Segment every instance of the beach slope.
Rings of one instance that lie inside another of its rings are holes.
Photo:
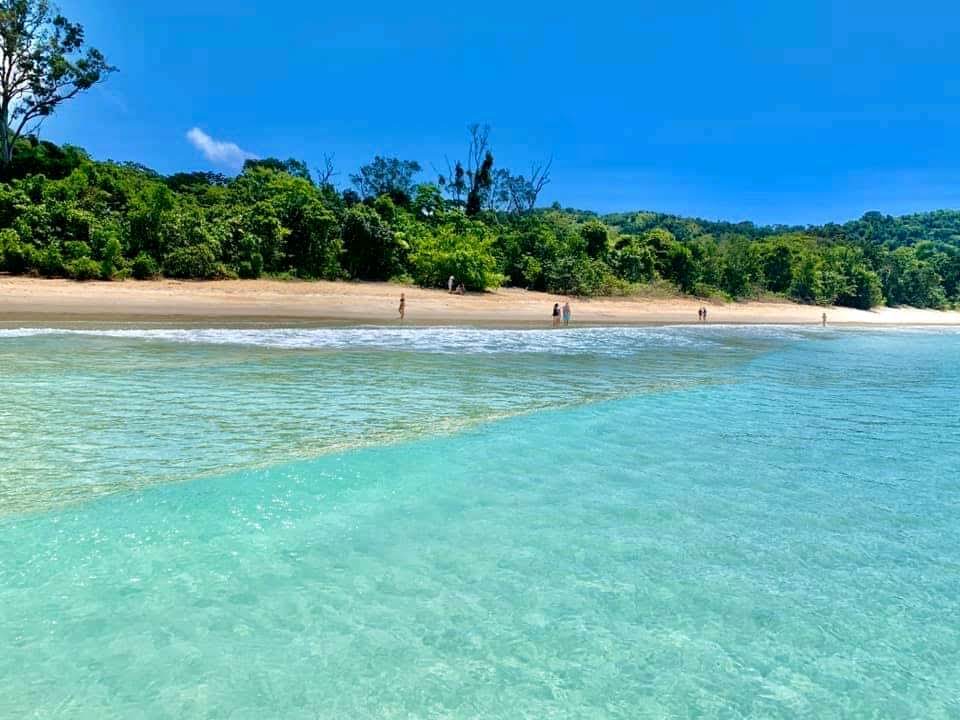
[[[28,324],[70,322],[172,322],[233,324],[260,323],[309,325],[397,323],[399,294],[407,295],[406,325],[549,326],[553,303],[565,300],[560,296],[511,288],[459,296],[447,292],[388,283],[362,282],[308,282],[265,280],[212,281],[80,282],[65,280],[0,276],[0,322]],[[571,299],[573,322],[578,325],[619,325],[696,323],[698,307],[707,306],[709,323],[766,324],[818,324],[826,311],[829,324],[910,325],[960,325],[960,313],[906,308],[880,308],[870,311],[769,302],[706,303],[693,299],[609,298]]]

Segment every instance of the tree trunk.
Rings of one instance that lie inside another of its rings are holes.
[[[5,104],[0,110],[0,166],[6,166],[10,164],[12,160],[13,150],[13,143],[10,136],[11,134],[9,126],[9,109]]]

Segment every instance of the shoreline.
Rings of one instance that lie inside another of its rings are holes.
[[[878,307],[870,312],[841,307],[806,306],[787,302],[752,301],[727,303],[686,298],[576,298],[512,288],[460,296],[436,290],[383,282],[281,281],[277,280],[76,282],[69,280],[0,276],[0,327],[93,324],[180,326],[289,327],[340,327],[361,325],[400,326],[396,309],[401,291],[407,297],[407,316],[403,326],[471,326],[483,328],[550,328],[552,303],[571,301],[573,326],[627,326],[698,325],[697,308],[708,307],[708,325],[821,325],[821,314],[826,312],[829,326],[960,326],[960,311]]]

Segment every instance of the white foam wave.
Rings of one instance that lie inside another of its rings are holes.
[[[784,326],[701,327],[694,326],[573,328],[558,330],[520,329],[486,329],[455,327],[423,327],[405,328],[368,326],[364,327],[300,329],[294,328],[262,329],[193,328],[189,329],[78,329],[34,328],[0,329],[0,340],[53,335],[70,335],[164,342],[246,346],[284,349],[351,350],[378,350],[457,354],[533,353],[625,356],[650,347],[683,349],[714,348],[731,340],[787,340],[800,338],[804,331]]]

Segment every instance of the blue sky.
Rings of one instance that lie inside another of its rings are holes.
[[[376,154],[419,160],[427,169],[464,154],[468,122],[489,122],[496,164],[523,171],[531,162],[553,157],[553,178],[541,200],[605,212],[647,209],[738,221],[801,223],[847,220],[873,209],[895,214],[960,205],[960,9],[945,2],[719,2],[595,3],[487,2],[337,3],[294,0],[59,0],[65,15],[84,24],[89,38],[121,71],[46,123],[46,138],[85,146],[96,158],[139,161],[165,173],[191,168],[230,171],[242,151],[259,156],[297,157],[317,166],[325,153],[335,153],[340,182]]]

